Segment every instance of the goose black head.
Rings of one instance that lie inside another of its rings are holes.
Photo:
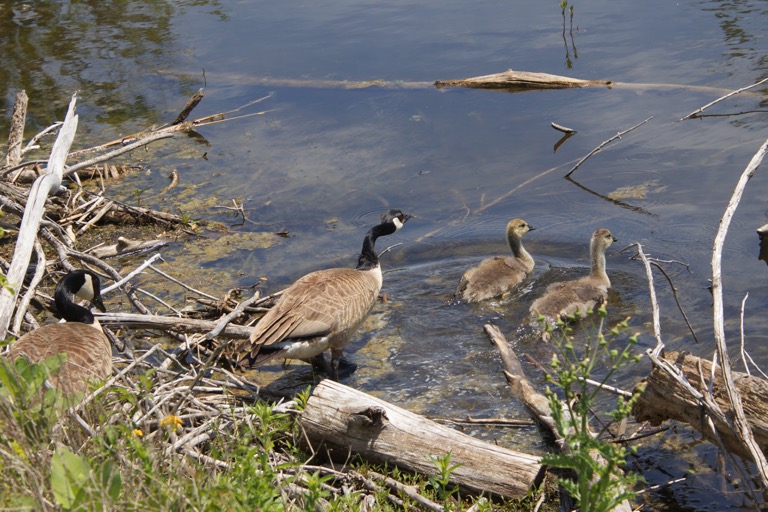
[[[403,213],[401,210],[395,209],[390,209],[389,211],[381,215],[381,224],[393,224],[395,227],[395,231],[399,230],[411,216]]]
[[[71,295],[88,301],[101,311],[105,313],[106,309],[101,298],[100,285],[100,280],[97,274],[88,270],[75,270],[65,275],[57,285],[55,293],[55,300],[58,308],[63,315],[62,309],[66,309],[65,303],[72,303]]]

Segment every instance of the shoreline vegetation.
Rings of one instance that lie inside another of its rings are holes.
[[[458,431],[328,380],[290,397],[271,395],[227,361],[227,341],[244,338],[278,294],[244,296],[244,290],[230,290],[221,297],[196,289],[157,267],[164,238],[133,240],[123,237],[87,248],[102,226],[147,225],[194,235],[202,224],[181,216],[108,198],[108,183],[133,168],[104,163],[116,156],[200,126],[269,113],[243,111],[270,98],[265,96],[234,110],[190,121],[186,119],[204,95],[200,89],[171,124],[70,154],[78,123],[73,96],[67,116],[24,143],[26,94],[17,94],[5,164],[0,170],[0,224],[10,259],[0,258],[3,285],[0,297],[0,340],[37,327],[50,300],[46,292],[59,272],[85,266],[103,275],[108,284],[101,293],[118,293],[124,308],[137,311],[96,314],[118,351],[113,377],[82,396],[64,398],[46,384],[46,375],[61,365],[58,357],[37,365],[0,358],[0,506],[52,510],[111,508],[201,510],[557,510],[574,498],[582,510],[631,510],[639,476],[622,472],[632,444],[661,432],[641,422],[685,421],[727,452],[754,462],[755,476],[737,460],[732,462],[745,484],[744,492],[755,504],[764,503],[761,493],[768,485],[768,466],[762,453],[767,445],[768,381],[758,376],[732,375],[722,330],[722,293],[719,258],[730,218],[748,181],[762,161],[768,141],[759,149],[736,188],[713,248],[713,285],[718,356],[708,369],[712,383],[691,384],[694,369],[708,362],[664,352],[655,297],[652,267],[665,274],[661,263],[645,256],[639,243],[632,246],[645,267],[654,314],[655,348],[646,354],[655,368],[648,378],[629,392],[589,381],[590,370],[572,350],[567,327],[557,348],[560,359],[544,369],[552,386],[545,392],[534,389],[503,335],[490,324],[484,328],[503,358],[503,373],[517,398],[527,406],[537,424],[553,439],[553,455],[524,454],[469,438]],[[194,297],[195,317],[153,315],[146,300],[161,300],[131,284],[132,277],[151,270],[156,279]],[[604,310],[590,350],[607,358],[614,369],[637,361],[627,323],[603,329]],[[592,432],[588,409],[599,390],[618,396],[612,421]],[[147,346],[121,341],[146,330],[172,342]],[[129,271],[114,268],[109,257],[146,255],[145,261]],[[58,133],[49,159],[23,160],[40,152],[40,141]],[[580,160],[566,178],[589,158],[613,138]],[[677,400],[652,400],[650,396],[673,397]],[[476,419],[444,419],[449,424]],[[179,181],[171,176],[170,189]]]

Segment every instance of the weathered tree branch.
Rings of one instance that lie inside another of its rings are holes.
[[[5,286],[0,291],[0,338],[4,338],[6,334],[21,285],[28,266],[35,239],[44,213],[45,203],[49,193],[60,186],[68,152],[74,139],[78,122],[78,117],[75,113],[76,95],[72,96],[64,123],[52,149],[46,174],[35,181],[29,194],[17,240],[7,279],[13,290],[9,291]]]

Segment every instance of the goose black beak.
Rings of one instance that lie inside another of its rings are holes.
[[[91,302],[98,310],[102,312],[106,312],[106,309],[102,301],[101,297],[94,297],[91,301]]]

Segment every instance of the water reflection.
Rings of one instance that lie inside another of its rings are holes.
[[[170,95],[174,101],[191,93],[193,85],[176,80],[169,80],[150,74],[147,70],[170,64],[177,52],[177,35],[172,21],[186,9],[185,3],[160,0],[145,0],[136,2],[105,3],[96,1],[70,2],[45,1],[33,2],[0,2],[0,46],[3,54],[0,69],[0,111],[9,111],[16,91],[24,88],[30,98],[30,130],[49,125],[67,104],[72,93],[79,90],[82,99],[78,106],[80,112],[87,114],[89,121],[102,123],[125,129],[126,124],[134,129],[163,121],[163,95]],[[0,128],[4,131],[9,119],[2,115]],[[215,6],[220,3],[214,0],[199,3]]]

